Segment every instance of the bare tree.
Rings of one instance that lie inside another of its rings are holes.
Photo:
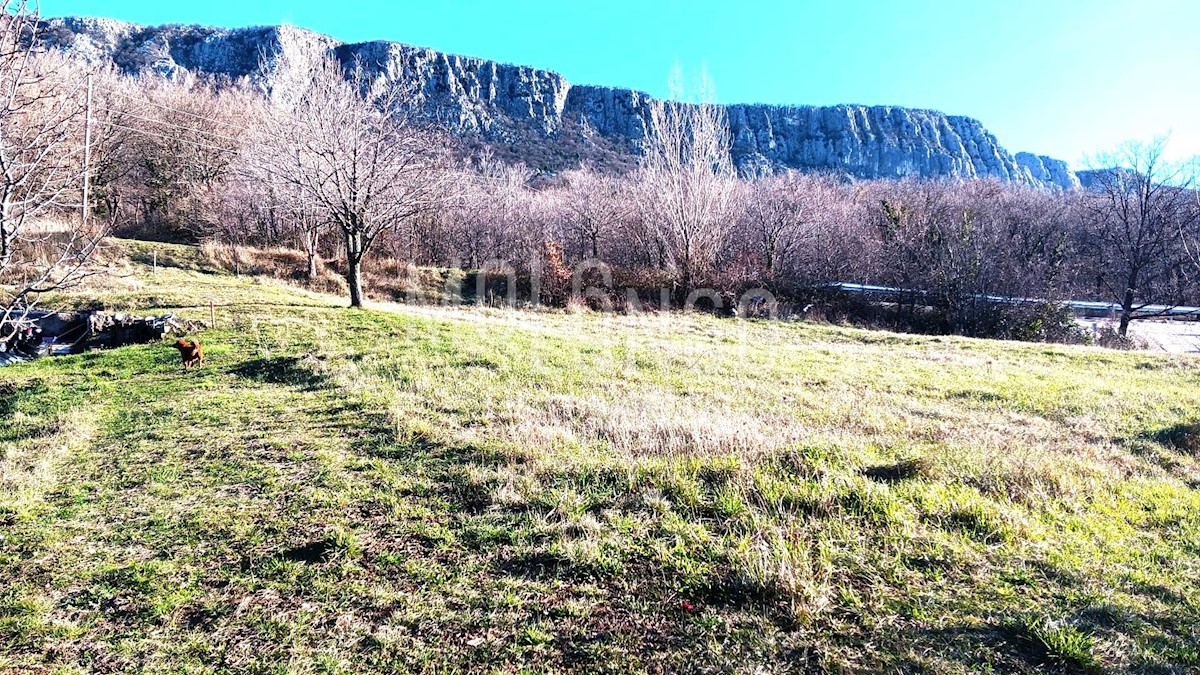
[[[239,151],[245,143],[246,111],[253,108],[247,92],[234,88],[219,89],[160,79],[143,83],[140,92],[145,98],[139,112],[128,115],[129,122],[136,130],[137,168],[126,183],[126,192],[138,196],[144,223],[194,238],[222,225],[213,221],[211,214],[220,196],[216,193],[231,176]]]
[[[294,182],[280,180],[276,172],[263,170],[260,158],[251,152],[243,152],[229,178],[225,180],[219,192],[220,213],[209,229],[210,234],[228,243],[261,244],[276,246],[298,247],[305,255],[306,263],[303,270],[296,270],[310,282],[317,280],[324,237],[331,227],[327,215],[313,202],[305,197]],[[235,246],[231,251],[236,265],[239,254]]]
[[[1186,228],[1181,222],[1179,234],[1181,243],[1190,262],[1197,275],[1200,275],[1200,227]],[[1200,214],[1200,186],[1192,185],[1190,189],[1191,197],[1190,203],[1194,213]],[[1193,180],[1200,175],[1200,155],[1192,158],[1187,166],[1188,175],[1192,176]]]
[[[989,254],[996,260],[997,292],[1014,297],[1039,298],[1053,302],[1065,299],[1074,290],[1071,285],[1077,276],[1079,261],[1071,216],[1079,195],[1072,193],[1065,193],[1031,187],[1008,184],[995,195],[990,206],[990,219],[998,231],[998,237],[994,238],[994,250]]]
[[[742,233],[770,277],[778,277],[781,267],[804,249],[814,246],[819,233],[821,220],[834,206],[834,188],[828,178],[791,172],[783,175],[763,177],[744,184],[745,196],[741,213]]]
[[[513,260],[531,251],[531,240],[528,226],[531,206],[529,183],[534,173],[522,165],[506,165],[495,160],[491,153],[485,152],[480,155],[476,172],[459,177],[462,188],[456,195],[455,204],[457,225],[455,235],[461,260],[469,267],[477,268],[490,260]]]
[[[838,184],[831,178],[818,179],[809,187],[817,193],[814,200],[819,207],[815,215],[815,222],[805,229],[804,244],[796,249],[790,259],[783,259],[781,274],[795,285],[803,286],[849,280],[862,282],[868,278],[875,251],[866,209],[862,203],[853,198],[853,187]]]
[[[1091,171],[1087,195],[1080,201],[1082,246],[1091,260],[1096,285],[1120,304],[1119,333],[1126,336],[1129,324],[1151,304],[1173,305],[1184,302],[1196,280],[1196,270],[1187,253],[1187,242],[1200,226],[1200,212],[1196,208],[1192,177],[1188,173],[1186,164],[1169,162],[1165,157],[1166,139],[1160,138],[1148,143],[1129,142],[1092,162],[1102,168]]]
[[[102,69],[94,74],[92,146],[91,191],[94,196],[96,216],[105,219],[110,230],[119,228],[130,214],[124,199],[132,176],[139,168],[139,162],[134,159],[141,140],[137,110],[145,110],[144,97],[136,81],[122,76],[113,69]]]
[[[623,192],[623,185],[619,179],[597,173],[588,166],[564,174],[570,191],[558,197],[564,200],[567,223],[571,233],[571,243],[577,247],[578,258],[600,258],[600,242],[612,233],[618,223],[627,216],[631,206]]]
[[[86,75],[60,54],[45,53],[39,50],[37,10],[24,1],[0,0],[0,342],[9,339],[26,321],[42,295],[80,280],[103,234],[75,219],[49,225],[41,219],[70,207],[79,208],[79,190],[84,171],[84,133],[86,122]]]
[[[313,67],[305,90],[292,102],[277,102],[267,115],[257,146],[252,150],[260,171],[288,188],[298,207],[319,212],[343,235],[351,307],[362,307],[364,299],[361,269],[364,257],[380,234],[394,230],[406,221],[432,209],[443,200],[447,172],[443,170],[438,136],[407,121],[400,91],[394,87],[372,98],[366,92],[362,70],[356,67],[348,74],[337,59],[328,55]]]
[[[852,260],[852,267],[844,268],[846,276],[856,281],[893,287],[889,294],[896,299],[896,318],[902,326],[992,336],[1045,334],[1033,325],[1045,319],[1059,320],[1066,312],[1058,303],[1074,290],[1080,264],[1074,206],[1080,195],[1021,186],[992,179],[961,181],[907,179],[896,181],[870,181],[852,186],[856,205],[842,213],[835,228],[821,232],[818,241],[851,235],[841,247],[841,261]],[[854,223],[861,220],[871,229],[855,235]],[[826,268],[836,268],[836,260],[824,258]],[[1054,327],[1042,321],[1047,331]]]
[[[666,264],[675,272],[682,295],[686,297],[695,287],[697,280],[710,272],[727,233],[728,217],[736,191],[736,175],[732,165],[728,127],[723,108],[712,103],[706,87],[701,102],[692,104],[674,100],[655,101],[651,107],[651,134],[646,144],[640,176],[642,189],[640,193],[643,209],[661,244]],[[675,95],[681,95],[682,87],[675,85]]]
[[[321,243],[323,236],[328,229],[329,223],[319,211],[293,207],[292,215],[292,221],[299,236],[307,260],[305,275],[310,282],[315,280],[318,275],[318,262]]]

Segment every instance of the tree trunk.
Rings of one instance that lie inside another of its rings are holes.
[[[347,263],[346,278],[349,288],[351,307],[362,308],[364,298],[361,280],[361,264],[363,255],[361,234],[347,233],[346,238],[346,245]]]
[[[1124,295],[1122,305],[1118,332],[1120,336],[1125,337],[1132,319],[1134,299],[1134,290],[1131,288],[1127,288]]]
[[[307,261],[307,278],[310,283],[315,281],[318,273],[317,264],[317,255],[319,243],[319,236],[314,230],[308,230],[305,234],[305,245]]]
[[[12,203],[12,191],[5,188],[0,210],[0,272],[6,270],[14,256],[16,233],[16,220],[15,209]]]
[[[229,245],[231,257],[231,261],[234,267],[235,276],[240,277],[241,275],[241,258],[239,248],[236,242],[231,238]]]

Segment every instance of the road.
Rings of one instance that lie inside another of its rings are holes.
[[[1130,335],[1145,344],[1151,350],[1172,353],[1200,353],[1200,321],[1139,320],[1132,323],[1130,327]],[[1117,322],[1111,319],[1079,319],[1079,323],[1089,330],[1094,326],[1102,329],[1107,325],[1115,326]]]

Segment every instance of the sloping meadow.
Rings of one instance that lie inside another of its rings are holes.
[[[468,449],[491,459],[466,465],[457,481],[470,495],[480,521],[502,529],[521,522],[537,531],[525,554],[586,576],[644,582],[665,584],[684,607],[738,608],[774,622],[765,635],[811,635],[816,663],[840,668],[911,662],[933,667],[1032,666],[1148,668],[1198,663],[1190,627],[1197,617],[1197,534],[1200,476],[1187,421],[1195,414],[1197,374],[1195,361],[1085,349],[1027,346],[947,338],[919,338],[814,326],[732,322],[700,317],[447,316],[418,321],[376,316],[389,341],[324,352],[315,369],[341,387],[385,406],[402,442]]]
[[[0,485],[17,487],[0,495],[0,669],[355,672],[392,670],[650,670],[696,671],[928,669],[932,672],[1174,670],[1200,666],[1194,631],[1200,620],[1200,469],[1196,454],[1200,373],[1196,359],[951,338],[912,337],[818,325],[674,315],[620,316],[395,306],[360,312],[335,309],[271,283],[169,268],[118,290],[123,303],[156,305],[193,280],[240,305],[231,325],[204,337],[209,363],[201,372],[181,373],[164,346],[135,347],[14,367],[0,374]]]

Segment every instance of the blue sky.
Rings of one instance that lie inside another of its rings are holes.
[[[327,2],[210,0],[188,6],[159,0],[42,0],[42,14],[105,16],[143,23],[194,23],[232,27],[286,22],[328,34],[346,42],[385,39],[558,71],[574,83],[626,86],[661,95],[676,64],[686,73],[707,70],[720,102],[889,104],[929,108],[978,118],[1012,151],[1026,150],[1066,159],[1079,169],[1085,157],[1129,139],[1147,140],[1170,131],[1172,153],[1180,157],[1200,154],[1200,0],[1015,0],[984,2],[930,0],[716,1],[608,2],[461,0]]]

